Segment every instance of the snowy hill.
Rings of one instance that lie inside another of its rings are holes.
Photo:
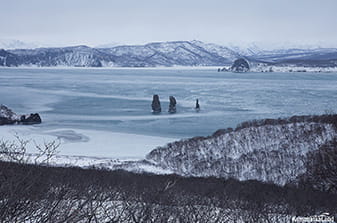
[[[337,49],[329,48],[295,49],[263,50],[254,45],[244,49],[239,47],[232,46],[228,47],[194,40],[195,41],[189,41],[156,42],[143,45],[125,45],[106,48],[92,48],[85,46],[78,46],[54,48],[21,49],[3,50],[0,53],[0,66],[28,66],[49,67],[58,66],[81,67],[160,67],[183,66],[229,66],[238,58],[244,58],[253,64],[263,64],[263,66],[289,66],[330,67],[337,67]]]
[[[243,123],[235,129],[220,130],[208,137],[196,137],[171,143],[164,147],[157,148],[148,154],[147,161],[158,168],[185,176],[212,176],[228,178],[230,177],[241,180],[250,180],[252,179],[267,182],[271,182],[282,185],[295,181],[300,176],[306,173],[306,164],[308,160],[308,154],[319,150],[321,146],[333,140],[337,135],[337,115],[326,115],[322,116],[300,116],[287,119],[269,119]]]
[[[22,49],[10,50],[8,51],[16,56],[18,65],[34,66],[45,67],[57,66],[86,67],[102,67],[102,61],[108,61],[112,60],[110,55],[108,55],[96,49],[85,46],[73,46],[75,47],[53,48],[48,48],[26,49]]]

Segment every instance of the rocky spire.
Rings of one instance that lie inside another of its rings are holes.
[[[170,96],[169,99],[170,101],[169,108],[168,112],[171,113],[176,113],[176,99],[172,96]]]
[[[195,108],[198,112],[200,109],[199,100],[197,98],[196,101],[196,106]]]
[[[159,97],[158,95],[153,95],[152,108],[152,112],[155,113],[160,113],[161,111],[161,107]]]

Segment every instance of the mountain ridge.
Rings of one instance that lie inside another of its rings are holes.
[[[265,50],[260,49],[256,46],[251,49],[249,48],[243,50],[237,47],[228,47],[194,40],[189,41],[154,42],[142,45],[122,45],[105,48],[94,48],[83,45],[64,47],[47,47],[31,49],[16,49],[6,50],[2,49],[0,53],[0,66],[14,67],[20,66],[52,67],[57,66],[80,67],[161,67],[184,66],[230,66],[237,58],[244,58],[252,64],[263,64],[264,66],[275,65],[284,66],[288,65],[299,66],[326,67],[337,67],[337,49],[333,48],[297,49]]]

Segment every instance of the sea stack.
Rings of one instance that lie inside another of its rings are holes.
[[[196,111],[199,111],[200,109],[199,101],[200,100],[196,99],[196,108],[195,106]]]
[[[171,113],[176,113],[176,99],[172,96],[170,96],[169,99],[170,101],[169,108],[168,112]]]
[[[153,95],[152,108],[152,112],[155,114],[157,114],[161,112],[161,107],[159,97],[158,95]]]

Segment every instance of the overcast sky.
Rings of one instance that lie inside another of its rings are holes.
[[[37,42],[41,44],[58,45],[71,45],[86,44],[92,46],[109,43],[132,44],[141,44],[156,41],[189,40],[197,40],[222,44],[245,44],[253,42],[262,43],[271,45],[276,43],[305,44],[317,44],[337,47],[337,0],[217,0],[104,0],[0,0],[0,23],[1,27],[0,38],[5,39],[16,39],[28,42]]]

